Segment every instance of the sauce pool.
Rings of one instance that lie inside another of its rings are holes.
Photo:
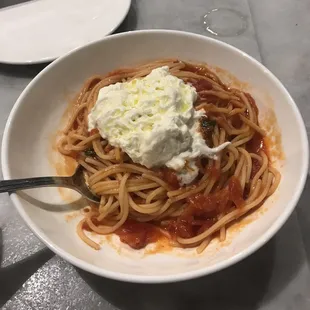
[[[177,176],[176,172],[174,170],[164,167],[166,168],[161,168],[159,171],[159,176],[170,185],[172,189],[176,189],[180,188],[180,185]]]
[[[218,215],[225,213],[234,205],[237,207],[241,207],[244,203],[243,194],[239,180],[232,176],[226,187],[214,193],[206,195],[199,193],[188,198],[188,207],[186,207],[181,215],[175,219],[169,219],[162,222],[162,229],[166,230],[170,235],[172,240],[174,240],[178,237],[186,238],[190,238],[203,232],[214,224],[217,220]],[[144,223],[129,219],[115,232],[120,238],[121,242],[128,244],[132,249],[141,249],[145,247],[150,243],[154,243],[162,239],[167,237],[158,226],[156,223]]]
[[[117,234],[122,242],[128,244],[131,248],[136,249],[141,249],[147,246],[148,244],[157,242],[164,237],[164,235],[159,228],[152,224],[148,223],[137,222],[136,220],[128,219],[120,228],[116,230],[115,234]]]

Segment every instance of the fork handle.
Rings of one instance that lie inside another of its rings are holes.
[[[10,180],[6,180],[0,181],[0,193],[7,192],[14,192],[18,190],[28,189],[42,187],[63,187],[72,188],[73,186],[72,179],[69,177],[38,177],[34,178],[16,179]]]

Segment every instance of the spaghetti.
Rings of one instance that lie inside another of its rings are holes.
[[[225,240],[227,226],[252,210],[262,205],[266,198],[274,193],[280,181],[280,175],[270,164],[263,138],[265,134],[258,122],[258,110],[254,100],[250,94],[226,86],[207,66],[190,63],[174,59],[156,61],[132,68],[125,68],[114,71],[105,76],[95,76],[86,81],[75,101],[73,114],[63,130],[63,135],[58,142],[58,149],[62,154],[75,158],[78,163],[84,167],[86,181],[92,191],[100,197],[100,204],[86,209],[84,218],[78,225],[77,231],[82,240],[97,250],[101,247],[85,234],[85,229],[99,234],[118,234],[121,240],[137,250],[163,237],[169,238],[175,246],[188,247],[197,247],[197,252],[203,252],[213,237],[218,235],[221,241]],[[198,94],[195,109],[204,111],[205,115],[200,118],[200,130],[208,146],[215,147],[228,141],[232,143],[219,154],[217,160],[202,158],[197,158],[196,163],[199,168],[199,174],[191,185],[180,187],[175,172],[167,168],[149,169],[134,163],[121,149],[112,146],[102,138],[97,130],[88,131],[88,116],[96,101],[100,89],[111,84],[147,76],[152,70],[162,66],[168,66],[171,74],[194,86]]]

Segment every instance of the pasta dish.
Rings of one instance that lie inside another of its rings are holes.
[[[84,168],[86,182],[93,193],[100,197],[100,203],[86,208],[77,229],[79,237],[94,249],[99,250],[101,246],[92,240],[85,231],[106,235],[116,233],[122,242],[135,249],[140,249],[162,238],[168,238],[175,247],[196,247],[199,254],[205,249],[213,238],[218,237],[221,241],[225,240],[228,226],[262,205],[267,198],[274,193],[280,181],[280,174],[270,164],[267,145],[264,140],[265,133],[258,123],[258,108],[250,94],[227,86],[205,65],[191,63],[176,59],[163,59],[135,67],[118,69],[104,76],[94,76],[87,80],[76,98],[71,116],[58,143],[58,149],[63,155],[72,157]]]

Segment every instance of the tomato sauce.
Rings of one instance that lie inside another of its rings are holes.
[[[261,166],[260,162],[256,159],[252,159],[252,166],[251,177],[250,175],[251,179],[254,177],[261,167]]]
[[[259,112],[257,106],[253,97],[248,93],[243,92],[245,93],[244,94],[247,98],[249,102],[255,111],[258,116]]]
[[[69,156],[75,160],[78,160],[79,156],[79,152],[77,151],[71,151],[70,154],[67,155]]]
[[[107,144],[104,149],[105,152],[107,153],[111,151],[112,149],[113,151],[113,147],[109,144]]]
[[[239,129],[240,129],[243,123],[241,119],[238,114],[231,116],[231,123],[234,128]]]
[[[232,176],[226,187],[219,191],[206,195],[199,193],[188,198],[188,205],[177,219],[168,220],[164,222],[165,228],[173,237],[191,238],[211,227],[217,220],[218,215],[228,212],[233,206],[240,207],[244,204],[243,193],[239,180]]]
[[[180,188],[180,185],[175,171],[171,169],[164,167],[166,168],[161,168],[159,171],[159,176],[165,181],[173,188],[171,189],[176,189]]]
[[[259,155],[260,151],[262,151],[269,157],[268,149],[264,140],[264,138],[260,133],[256,132],[255,133],[252,139],[248,142],[247,142],[245,147],[246,149],[249,153],[253,153]],[[261,164],[260,163],[257,159],[253,158],[252,159],[252,165],[251,178],[253,178],[259,170],[261,168]],[[252,96],[248,93],[244,93],[257,115],[258,115],[259,112],[256,104],[255,101]]]
[[[99,130],[96,128],[95,128],[91,130],[89,134],[91,136],[95,135],[95,134],[99,133]]]
[[[199,193],[188,198],[188,205],[183,212],[178,218],[167,220],[162,222],[163,229],[169,232],[172,238],[175,239],[176,237],[189,238],[196,236],[212,226],[217,220],[218,215],[225,213],[230,210],[233,206],[240,207],[244,204],[240,182],[235,177],[231,177],[226,187],[219,191],[206,195]],[[155,223],[146,223],[138,222],[129,218],[115,233],[120,237],[121,242],[128,244],[132,249],[141,249],[145,247],[150,243],[154,243],[166,237],[162,231],[158,227]]]
[[[211,165],[213,166],[207,166],[205,172],[206,174],[207,172],[210,176],[211,177],[216,179],[217,180],[220,176],[220,171],[214,166],[216,165]]]
[[[128,244],[131,248],[136,249],[141,249],[147,246],[148,244],[156,242],[165,236],[159,229],[159,228],[152,224],[148,223],[137,222],[136,220],[129,219],[115,232],[119,237],[122,242]]]
[[[268,157],[268,151],[265,143],[263,138],[260,134],[256,132],[253,137],[246,145],[246,150],[250,153],[259,154],[260,151],[263,151]],[[253,158],[252,159],[252,165],[251,178],[253,178],[259,170],[261,166],[260,162],[257,159]]]
[[[246,147],[247,151],[251,153],[259,154],[260,151],[265,151],[263,152],[267,153],[267,149],[262,135],[257,132],[256,131],[252,139],[248,142],[247,141]]]
[[[102,79],[98,77],[98,78],[92,80],[88,87],[88,90],[91,91],[101,80]]]
[[[185,68],[182,70],[192,72],[198,74],[202,76],[209,77],[210,75],[210,71],[206,68],[201,66],[197,66],[189,64],[186,64]]]
[[[212,84],[208,81],[204,79],[190,79],[188,82],[192,84],[193,88],[194,86],[196,90],[198,92],[205,90],[212,90]]]

